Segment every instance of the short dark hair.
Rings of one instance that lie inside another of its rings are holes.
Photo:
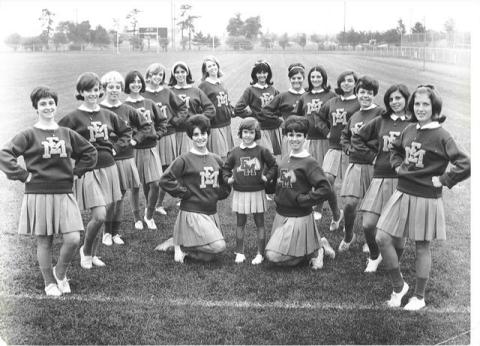
[[[290,132],[297,132],[302,133],[306,136],[308,132],[309,127],[309,123],[307,118],[303,116],[294,115],[290,115],[287,119],[284,124],[283,134],[286,135]]]
[[[257,120],[255,118],[251,117],[247,117],[242,120],[239,126],[238,133],[238,137],[242,139],[242,131],[244,130],[248,130],[255,131],[255,137],[254,139],[255,141],[261,138],[261,134],[259,124]]]
[[[210,121],[205,115],[201,114],[197,114],[188,118],[186,122],[186,132],[189,138],[192,138],[195,128],[199,128],[202,133],[206,132],[209,136],[211,127]]]
[[[34,109],[37,109],[39,100],[45,98],[52,98],[57,106],[58,104],[58,94],[47,86],[39,86],[35,88],[34,88],[30,95],[31,102]]]
[[[290,78],[295,75],[299,73],[303,75],[304,78],[305,76],[305,68],[303,64],[299,63],[293,63],[289,65],[288,70],[288,77]]]
[[[314,88],[311,82],[310,77],[311,79],[311,74],[316,71],[320,72],[320,73],[322,77],[322,87],[326,93],[330,90],[330,86],[327,84],[328,80],[327,74],[326,71],[323,66],[317,65],[310,69],[307,79],[308,83],[308,87],[307,91],[311,91]]]
[[[345,80],[346,76],[352,75],[356,84],[358,80],[358,77],[354,71],[350,70],[346,71],[345,71],[340,74],[337,79],[337,88],[334,90],[337,95],[343,95],[344,93],[340,85]]]
[[[267,74],[266,84],[269,85],[273,85],[273,82],[271,81],[273,74],[271,68],[269,64],[266,60],[259,60],[257,61],[256,61],[252,69],[251,74],[252,82],[249,84],[253,85],[255,84],[259,81],[258,80],[256,75],[261,72],[266,72]]]
[[[418,122],[417,118],[414,112],[414,108],[415,98],[417,94],[426,94],[429,98],[431,102],[432,108],[432,120],[442,123],[446,120],[446,116],[441,114],[442,108],[442,99],[440,95],[433,85],[420,85],[413,93],[410,98],[408,104],[408,109],[411,113],[411,118],[409,119],[413,122]]]
[[[141,73],[137,70],[133,70],[133,71],[128,72],[125,78],[125,92],[126,94],[130,94],[130,88],[129,86],[135,79],[137,77],[140,79],[142,86],[140,93],[145,92],[145,88],[146,86],[144,78]]]
[[[174,75],[177,68],[180,67],[186,71],[187,73],[186,80],[186,84],[192,84],[195,82],[192,78],[191,70],[190,69],[186,63],[182,61],[180,61],[173,64],[171,72],[171,76],[168,84],[169,86],[173,86],[177,84],[177,81]]]
[[[362,76],[356,83],[354,91],[356,95],[357,94],[359,89],[361,88],[365,90],[372,91],[375,97],[377,95],[379,87],[379,85],[378,81],[373,78],[369,76]]]
[[[405,110],[407,111],[408,102],[410,95],[410,93],[407,87],[403,84],[394,84],[388,88],[384,95],[384,103],[386,111],[384,115],[389,117],[390,115],[394,113],[390,105],[390,98],[391,94],[397,91],[404,97],[405,101]]]
[[[84,100],[84,98],[81,94],[81,92],[90,90],[95,87],[98,83],[98,85],[100,89],[100,93],[99,97],[103,97],[103,91],[100,78],[99,77],[96,73],[90,72],[85,72],[80,75],[77,80],[76,85],[76,90],[77,92],[75,96],[77,100]]]

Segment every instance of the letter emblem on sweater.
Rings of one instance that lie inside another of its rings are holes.
[[[185,102],[187,109],[190,109],[190,96],[188,96],[185,94],[178,94],[179,98]]]
[[[400,132],[398,131],[391,131],[390,130],[389,135],[384,135],[383,138],[383,146],[382,150],[385,152],[387,152],[392,148],[392,144],[395,140],[400,134]]]
[[[44,148],[44,154],[41,156],[44,158],[51,158],[52,155],[59,155],[59,157],[67,157],[66,151],[65,142],[64,140],[59,140],[59,138],[55,136],[56,137],[46,137],[46,140],[41,142]]]
[[[262,107],[264,107],[268,105],[273,100],[274,96],[267,92],[263,93],[262,94],[260,97]]]
[[[355,123],[351,129],[352,134],[357,134],[361,128],[364,124],[363,122],[359,122]]]
[[[218,176],[219,172],[215,171],[213,167],[204,167],[202,172],[200,172],[201,180],[200,188],[206,188],[208,184],[213,188],[219,187],[218,182]]]
[[[162,103],[160,102],[156,104],[160,110],[160,111],[163,116],[163,118],[167,118],[167,107],[166,105],[162,105]]]
[[[237,169],[238,172],[243,172],[244,176],[252,176],[257,175],[255,171],[260,171],[260,164],[259,160],[255,157],[252,158],[248,157],[241,157],[240,160],[240,165]]]
[[[418,168],[422,168],[424,167],[423,162],[423,157],[426,151],[422,149],[420,149],[422,144],[417,142],[413,142],[412,141],[411,146],[406,146],[405,149],[406,155],[405,159],[405,163],[409,165],[410,168],[413,164],[413,166]]]
[[[87,126],[90,132],[90,142],[96,142],[97,138],[101,138],[105,140],[108,140],[109,136],[108,135],[108,129],[106,124],[102,124],[101,122],[93,121],[92,121],[90,126]]]
[[[152,122],[150,110],[147,110],[143,107],[142,107],[138,109],[139,112],[143,121],[143,123],[151,124]]]
[[[334,112],[332,114],[332,118],[333,122],[332,126],[341,125],[346,125],[347,123],[347,113],[343,108],[339,108]]]
[[[217,106],[220,107],[223,105],[227,105],[228,103],[228,95],[224,92],[218,92],[220,93],[216,96],[217,98],[217,102],[218,100]]]
[[[307,114],[311,114],[313,112],[317,112],[320,110],[322,103],[323,102],[319,99],[312,99],[312,102],[307,103]]]
[[[290,188],[294,187],[291,185],[296,182],[296,177],[294,171],[286,169],[281,169],[280,172],[280,177],[279,181],[281,186],[284,188]]]

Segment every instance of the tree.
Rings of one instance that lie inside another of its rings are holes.
[[[398,28],[394,29],[392,29],[388,30],[381,35],[383,41],[390,44],[399,44],[401,37]]]
[[[129,22],[132,28],[133,36],[136,36],[136,30],[138,22],[138,17],[137,19],[138,13],[143,12],[140,10],[135,8],[129,12],[126,17],[126,18]]]
[[[220,41],[219,37],[215,36],[212,37],[209,33],[205,38],[205,45],[210,48],[216,47],[215,48],[220,46],[221,45],[221,41]]]
[[[239,17],[241,17],[240,13],[235,14],[235,16],[236,17],[230,18],[230,19],[226,29],[230,37],[231,36],[239,36],[243,34],[243,29],[244,23],[242,19]]]
[[[13,48],[15,52],[17,50],[22,41],[22,37],[18,33],[14,33],[10,35],[4,40],[4,42],[5,44]]]
[[[453,18],[450,18],[444,23],[444,27],[447,34],[447,40],[448,42],[452,47],[455,46],[455,35],[454,37],[455,29],[455,20],[454,22]]]
[[[261,20],[259,16],[255,16],[257,17],[250,17],[246,19],[243,25],[242,29],[243,33],[247,39],[253,40],[255,41],[261,33],[260,30],[262,26],[261,24]]]
[[[285,33],[278,39],[278,43],[283,50],[285,50],[285,48],[290,46],[289,38],[287,33]]]
[[[418,22],[416,22],[414,26],[411,29],[411,30],[413,34],[418,33],[424,33],[426,32],[426,28],[424,27],[422,23]]]
[[[313,34],[310,36],[310,40],[315,43],[317,44],[317,50],[325,49],[324,48],[324,42],[325,40],[321,35],[317,34]]]
[[[78,24],[74,23],[70,21],[65,21],[59,23],[57,27],[57,32],[62,32],[66,34],[68,41],[72,42],[74,45],[79,47],[79,49],[84,50],[86,44],[91,43],[91,26],[89,21],[84,21]]]
[[[249,41],[245,36],[229,36],[227,39],[226,43],[230,46],[235,50],[251,50],[253,49],[253,45],[250,39]]]
[[[180,16],[183,20],[182,20],[176,24],[180,26],[181,34],[181,42],[183,49],[185,49],[186,43],[184,39],[184,31],[186,30],[188,33],[188,42],[187,40],[189,47],[190,51],[191,49],[192,34],[195,32],[195,28],[193,23],[195,19],[199,18],[199,16],[195,16],[188,14],[192,7],[193,6],[186,4],[180,6],[180,8],[182,12]]]
[[[68,43],[68,39],[65,33],[61,32],[55,32],[52,39],[55,47],[55,50],[58,51],[58,49],[61,45],[66,44]]]
[[[91,43],[95,46],[104,47],[108,46],[111,42],[111,39],[106,29],[99,25],[95,28],[95,30],[91,32]]]
[[[267,49],[272,49],[274,46],[274,42],[275,44],[276,37],[274,34],[268,33],[261,36],[261,40],[260,42],[262,47],[264,47]]]
[[[48,50],[48,41],[53,35],[53,25],[54,21],[53,18],[55,14],[49,10],[45,8],[46,9],[42,9],[42,13],[40,17],[39,16],[39,20],[41,23],[42,31],[41,38],[45,45]]]
[[[192,41],[194,46],[197,46],[200,51],[200,49],[201,47],[205,45],[205,38],[206,38],[202,32],[200,31],[194,35],[194,36]]]
[[[295,41],[298,45],[302,47],[302,50],[304,50],[307,41],[307,37],[305,33],[301,33],[296,36]]]

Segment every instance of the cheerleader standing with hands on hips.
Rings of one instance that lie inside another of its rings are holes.
[[[29,234],[36,237],[37,245],[37,258],[45,285],[45,293],[49,296],[58,296],[71,292],[66,273],[80,242],[80,232],[84,230],[80,210],[72,192],[74,177],[81,177],[88,171],[95,167],[97,159],[97,151],[88,141],[71,129],[59,126],[55,121],[58,99],[56,92],[46,87],[41,86],[34,89],[29,97],[38,116],[38,120],[33,126],[22,131],[9,141],[0,152],[0,169],[6,174],[7,178],[25,183],[25,191],[20,212],[19,234]],[[57,234],[62,234],[63,242],[56,265],[52,269],[52,249],[53,237]],[[19,156],[23,156],[26,169],[19,165],[17,160]],[[75,161],[74,167],[71,160]]]
[[[391,307],[399,307],[403,296],[408,292],[409,286],[404,280],[399,265],[397,247],[403,248],[404,238],[409,238],[415,241],[415,263],[416,283],[413,296],[405,306],[405,310],[418,310],[425,307],[425,290],[432,264],[430,244],[433,239],[446,240],[445,216],[442,195],[443,186],[450,188],[470,176],[470,158],[456,143],[452,136],[441,125],[447,117],[441,115],[442,99],[434,87],[430,85],[417,87],[408,102],[408,109],[412,115],[412,121],[418,121],[418,124],[410,124],[392,144],[390,161],[398,175],[398,184],[396,190],[387,203],[378,221],[376,238],[386,267],[390,275],[393,291],[387,304]],[[451,168],[446,170],[450,162]]]
[[[273,179],[276,174],[277,165],[275,159],[270,151],[262,146],[255,143],[261,135],[258,122],[255,118],[247,117],[241,121],[239,126],[238,135],[241,140],[241,144],[229,152],[222,170],[223,178],[228,184],[233,185],[232,211],[237,213],[237,217],[235,263],[242,263],[246,260],[244,243],[245,227],[248,214],[252,214],[257,228],[257,256],[252,260],[252,264],[256,265],[262,263],[264,259],[265,241],[264,213],[267,208],[265,189],[265,183]]]

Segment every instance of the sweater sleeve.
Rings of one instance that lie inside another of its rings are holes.
[[[464,180],[468,178],[471,173],[471,169],[470,158],[464,151],[459,148],[452,137],[449,137],[446,142],[445,148],[449,161],[453,166],[443,174],[439,178],[441,183],[449,188],[451,188],[459,182]]]
[[[75,165],[73,170],[73,174],[78,177],[83,176],[86,172],[94,169],[97,163],[98,154],[97,151],[90,142],[89,142],[73,130],[69,131],[70,135],[70,139],[72,147],[72,153],[71,157],[75,160]]]
[[[169,166],[162,176],[160,180],[160,187],[174,197],[178,197],[185,200],[189,198],[193,193],[186,187],[180,184],[178,178],[181,177],[185,166],[185,162],[183,158],[179,157]]]
[[[378,143],[377,137],[378,139],[379,126],[381,118],[376,118],[361,127],[357,134],[353,134],[351,138],[351,145],[352,149],[359,153],[364,157],[370,162],[372,162],[376,156],[378,152],[378,148],[371,144]]]
[[[160,110],[156,104],[152,102],[153,118],[154,126],[157,138],[158,139],[160,139],[167,131],[167,119]]]
[[[401,165],[405,157],[405,150],[402,145],[403,138],[405,131],[406,130],[404,130],[399,137],[398,137],[391,143],[390,156],[390,163],[393,169],[395,169]]]
[[[113,145],[114,150],[118,153],[126,148],[130,145],[130,140],[132,137],[132,131],[131,127],[125,124],[125,122],[120,119],[117,115],[112,112],[111,114],[112,124],[115,134],[117,139]]]
[[[216,115],[216,111],[215,107],[203,90],[199,89],[199,92],[200,102],[202,106],[202,111],[205,116],[210,119],[214,119]]]
[[[297,197],[297,201],[300,207],[311,207],[328,198],[332,192],[331,186],[324,174],[320,166],[317,163],[314,167],[310,168],[307,177],[309,182],[313,188],[312,190],[305,194],[299,194]]]
[[[223,181],[227,182],[229,178],[233,176],[233,172],[235,161],[234,152],[233,148],[232,150],[228,152],[226,160],[221,169],[221,173],[223,180]]]
[[[238,116],[242,118],[248,117],[252,115],[252,111],[249,106],[250,102],[250,97],[251,93],[250,88],[247,88],[243,93],[242,95],[236,104],[234,108],[234,112],[235,116]]]
[[[0,168],[6,175],[8,179],[13,180],[19,180],[22,182],[26,182],[29,172],[21,166],[19,165],[17,160],[20,155],[21,157],[29,145],[28,137],[26,132],[21,132],[8,142],[5,146],[0,152]]]
[[[325,130],[327,130],[327,134],[328,133],[331,127],[330,121],[329,118],[329,103],[331,103],[327,101],[321,106],[319,111],[313,113],[314,122],[314,126],[323,132]]]
[[[219,165],[219,180],[218,182],[219,186],[215,189],[218,199],[219,200],[223,200],[227,198],[228,198],[232,188],[231,187],[223,177],[221,170],[224,165],[224,163],[222,159],[217,155],[214,157]]]
[[[275,178],[276,174],[277,176],[278,166],[276,160],[272,154],[267,148],[263,148],[261,152],[262,156],[267,168],[265,172],[265,176],[267,179],[267,181],[270,181]]]
[[[341,143],[343,151],[345,152],[345,154],[349,155],[351,148],[351,138],[350,123],[351,125],[350,119],[349,119],[346,126],[343,129],[341,133],[340,143]]]
[[[173,113],[171,120],[170,118],[170,123],[174,126],[178,126],[178,124],[182,122],[186,119],[188,115],[188,111],[187,106],[185,101],[184,101],[174,93],[175,92],[170,91],[169,96],[169,102],[172,107],[174,111],[174,115]]]

